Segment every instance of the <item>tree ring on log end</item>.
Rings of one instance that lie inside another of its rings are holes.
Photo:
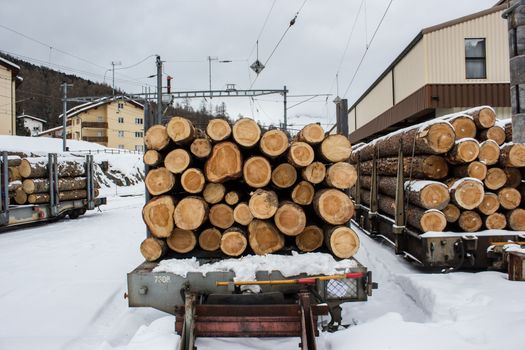
[[[247,184],[252,187],[256,188],[260,188],[266,186],[270,182],[272,173],[271,166],[269,162],[266,158],[259,156],[255,156],[250,158],[244,163],[243,170],[243,177]]]
[[[192,231],[178,228],[175,228],[172,233],[167,239],[166,241],[170,249],[178,253],[187,253],[193,250],[196,245],[197,241],[196,240],[195,235]]]
[[[350,228],[345,226],[341,226],[334,229],[329,236],[329,242],[330,248],[333,254],[340,259],[344,259],[352,257],[356,253],[359,248],[360,244],[359,238],[355,232]]]
[[[240,145],[244,147],[251,147],[255,145],[259,140],[261,136],[261,132],[260,128],[256,122],[252,119],[246,118],[240,118],[233,126],[233,136],[236,142]]]
[[[286,163],[282,163],[275,168],[272,172],[271,178],[272,182],[276,187],[281,188],[288,188],[292,186],[296,182],[297,178],[297,172],[295,168],[290,164]]]
[[[308,252],[314,251],[322,246],[324,241],[324,234],[322,229],[315,225],[311,225],[306,227],[299,235],[297,235],[295,240],[297,246],[301,251]]]
[[[431,209],[426,211],[422,216],[420,220],[421,229],[425,232],[431,232],[429,231],[441,232],[445,229],[447,224],[447,220],[444,214],[440,211]]]
[[[452,127],[447,123],[436,123],[438,124],[431,125],[428,131],[428,135],[427,139],[428,141],[428,145],[435,153],[439,154],[444,153],[450,150],[454,145],[456,135]]]

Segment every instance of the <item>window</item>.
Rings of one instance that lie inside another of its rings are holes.
[[[143,123],[143,118],[142,118],[138,117],[140,118],[135,118],[135,124],[139,124],[142,125]]]
[[[103,135],[102,131],[97,131],[97,135],[98,137],[102,137]]]
[[[117,123],[122,123],[120,124],[124,123],[124,118],[122,117],[118,117],[117,121],[119,122]]]
[[[97,119],[98,122],[103,122],[104,121],[104,117],[102,116],[98,116]]]
[[[118,149],[124,149],[125,148],[123,144],[119,144],[118,147]]]
[[[469,38],[465,40],[465,48],[466,70],[466,79],[486,79],[486,47],[484,38]]]
[[[135,137],[138,138],[142,138],[143,136],[143,132],[139,131],[137,132],[135,132]]]
[[[78,119],[77,117],[76,122],[77,125],[81,123],[81,121],[79,117]]]
[[[119,130],[118,133],[118,137],[122,137],[120,138],[124,137],[124,131]]]
[[[118,109],[123,109],[124,107],[124,103],[123,102],[119,102],[118,105]]]
[[[143,152],[144,148],[144,145],[135,145],[135,151]]]

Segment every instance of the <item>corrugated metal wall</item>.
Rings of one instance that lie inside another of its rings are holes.
[[[375,117],[393,106],[392,76],[390,71],[381,81],[359,104],[356,109],[357,117],[357,128],[361,127]]]
[[[395,102],[398,103],[416,91],[427,83],[425,48],[423,40],[421,40],[411,50],[394,68],[395,94]]]

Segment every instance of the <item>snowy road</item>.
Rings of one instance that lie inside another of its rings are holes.
[[[103,208],[103,212],[91,212],[77,220],[68,220],[48,225],[0,234],[0,349],[174,349],[178,338],[173,332],[174,317],[149,309],[129,309],[123,297],[126,287],[126,273],[143,261],[137,249],[145,233],[141,217],[142,197],[109,198],[109,205]],[[374,279],[380,283],[380,288],[368,302],[349,304],[344,309],[345,322],[356,324],[348,329],[332,334],[322,334],[318,341],[321,349],[484,349],[524,349],[523,341],[518,340],[525,325],[525,283],[509,282],[504,274],[493,272],[438,275],[422,274],[400,258],[393,255],[391,249],[362,236],[362,246],[357,257],[360,261],[374,271]],[[298,339],[283,339],[198,339],[198,349],[297,349]]]

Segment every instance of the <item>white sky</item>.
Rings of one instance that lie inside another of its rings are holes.
[[[111,61],[121,61],[123,67],[132,65],[153,54],[160,54],[165,63],[164,72],[174,77],[172,90],[208,90],[208,55],[222,60],[234,60],[230,63],[212,62],[212,88],[221,90],[229,83],[237,84],[238,89],[248,89],[255,76],[248,67],[255,59],[255,51],[249,56],[274,0],[150,0],[79,1],[65,0],[1,0],[0,25],[8,27],[40,41],[43,45],[0,27],[0,50],[26,58],[36,63],[94,80],[111,82]],[[339,91],[341,96],[348,98],[350,106],[405,47],[422,28],[487,8],[495,4],[496,0],[394,0],[351,86],[350,81],[365,50],[390,0],[363,0],[341,0],[307,0],[296,21],[253,86],[262,89],[288,87],[290,95],[333,93],[325,103],[327,97],[318,97],[288,110],[289,123],[296,127],[314,120],[329,124],[335,120],[333,101],[336,95],[335,75],[339,66]],[[259,41],[259,59],[264,63],[304,0],[276,0]],[[283,112],[282,97],[278,95],[262,96],[252,103],[247,98],[225,99],[229,114],[235,118],[238,114],[251,115],[267,124],[282,121]],[[130,93],[139,92],[145,84],[155,85],[155,79],[144,78],[155,73],[154,58],[150,57],[143,63],[129,69],[116,71],[116,86]],[[360,6],[359,15],[345,57],[343,53]],[[290,97],[288,107],[300,102],[308,97]],[[65,55],[56,49],[76,55],[85,61]],[[202,101],[195,100],[194,106],[198,107]],[[213,104],[222,102],[214,98]]]

